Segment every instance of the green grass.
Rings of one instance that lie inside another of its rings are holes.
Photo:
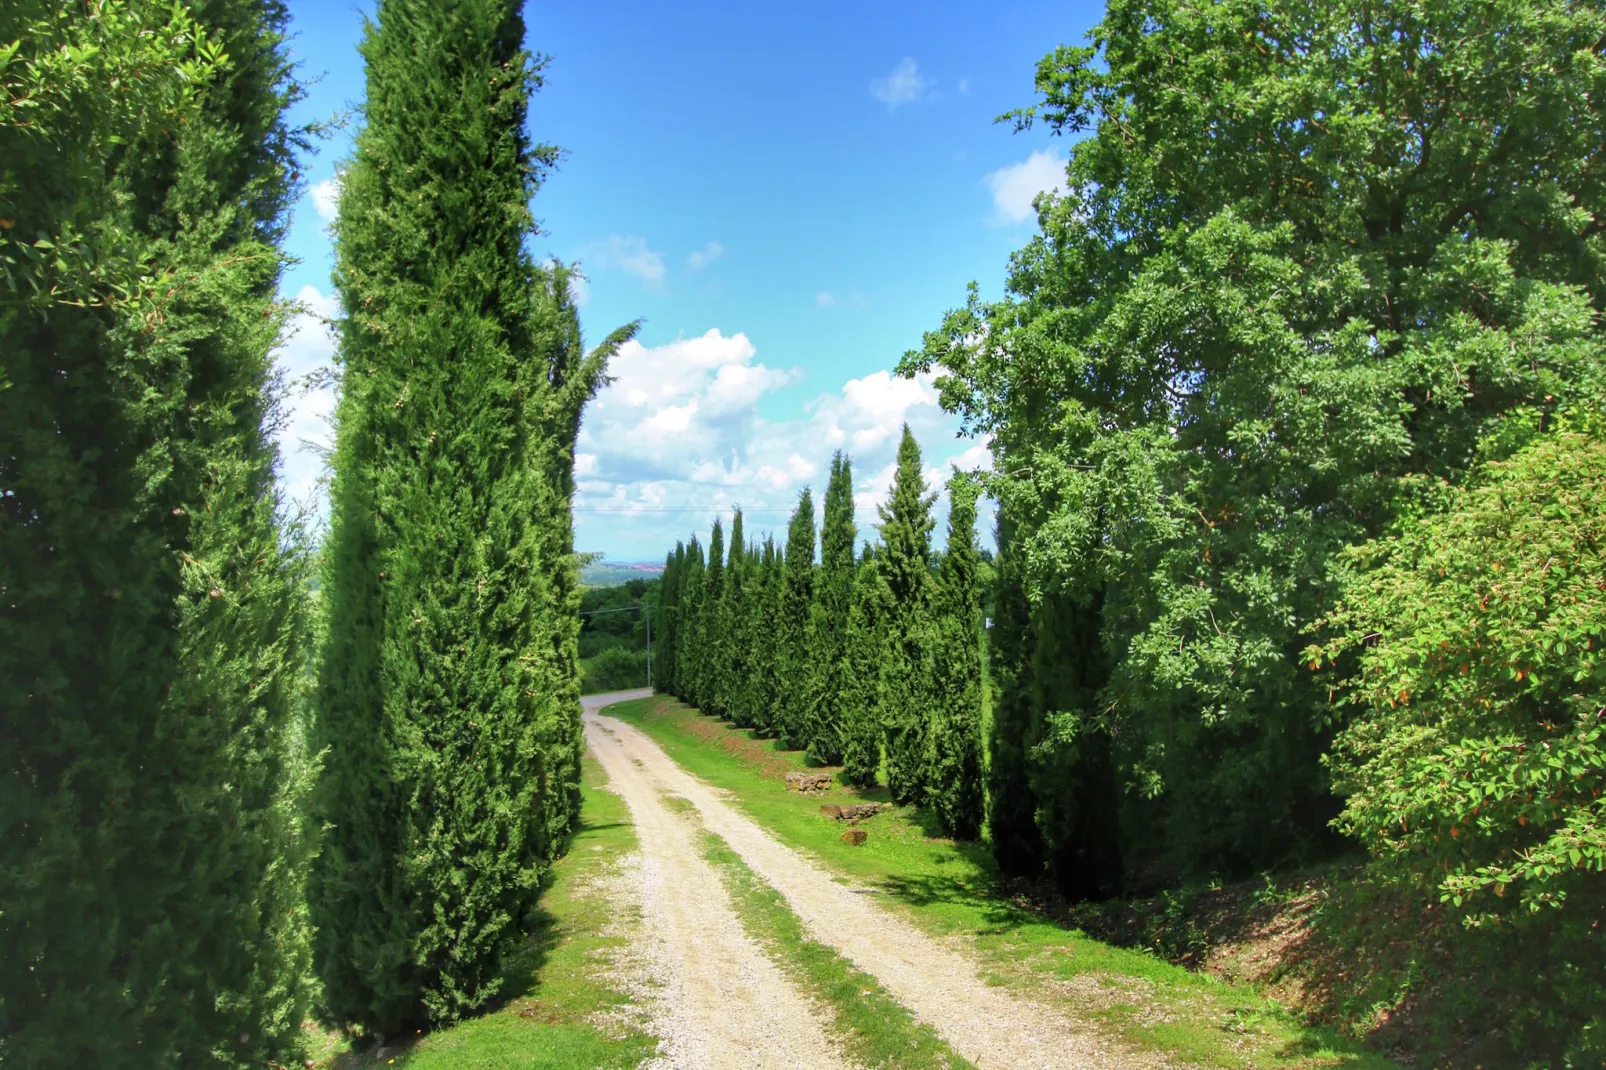
[[[623,800],[602,788],[607,777],[589,757],[584,762],[582,822],[567,855],[556,863],[541,901],[531,940],[510,967],[508,991],[520,993],[492,1012],[382,1052],[352,1052],[342,1040],[323,1034],[314,1043],[315,1066],[333,1069],[393,1065],[401,1070],[526,1070],[590,1070],[637,1067],[657,1050],[656,1040],[630,1027],[617,1011],[629,1002],[628,997],[610,986],[610,951],[628,941],[631,918],[623,919],[597,886],[613,864],[634,850],[638,843]]]
[[[783,772],[804,767],[801,752],[786,752],[662,697],[618,704],[606,712],[641,728],[688,771],[734,794],[736,805],[781,841],[806,850],[846,880],[878,888],[919,927],[936,936],[969,937],[983,973],[991,982],[1054,1001],[1070,1016],[1134,1045],[1209,1067],[1338,1067],[1365,1070],[1395,1065],[1354,1042],[1309,1025],[1248,987],[1233,987],[1139,951],[1111,946],[1059,925],[1015,903],[1002,893],[986,847],[941,838],[928,814],[903,807],[864,822],[870,842],[857,848],[839,840],[841,826],[818,815],[820,804],[887,799],[884,789],[861,793],[838,787],[823,795],[804,797],[784,790]]]

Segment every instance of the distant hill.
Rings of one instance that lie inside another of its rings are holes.
[[[598,561],[582,568],[581,577],[582,583],[587,586],[600,587],[621,585],[631,579],[652,579],[663,573],[663,563]]]

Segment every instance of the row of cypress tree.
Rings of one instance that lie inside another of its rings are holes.
[[[279,248],[311,133],[285,120],[300,91],[283,43],[288,14],[279,0],[113,0],[76,6],[21,0],[0,6],[0,508],[0,1063],[24,1066],[260,1065],[294,1056],[310,1009],[374,1033],[449,1021],[486,1003],[578,807],[577,580],[569,508],[578,417],[628,328],[586,353],[564,267],[532,261],[530,199],[557,150],[531,144],[523,128],[542,65],[524,49],[520,5],[504,0],[381,0],[366,30],[367,119],[345,173],[337,225],[341,370],[330,528],[319,560],[275,482],[279,396],[271,355],[293,308],[275,297],[285,259]]]
[[[812,490],[804,488],[789,522],[784,547],[766,534],[761,544],[747,542],[742,511],[734,510],[728,552],[721,519],[714,522],[706,551],[695,536],[668,555],[655,615],[660,687],[706,712],[769,737],[823,765],[842,764],[844,779],[863,787],[876,784],[882,770],[895,801],[932,805],[947,833],[962,838],[978,837],[983,823],[981,558],[975,530],[978,487],[968,475],[956,472],[948,483],[951,504],[946,550],[934,554],[931,541],[935,495],[926,485],[918,443],[905,425],[889,500],[879,508],[878,540],[855,559],[857,535],[850,459],[838,451],[831,462],[816,557],[816,520]]]

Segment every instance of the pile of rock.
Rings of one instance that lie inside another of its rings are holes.
[[[785,780],[788,790],[809,794],[820,793],[830,788],[832,778],[830,773],[801,772],[795,771],[785,773]]]
[[[885,804],[877,803],[837,805],[821,805],[820,810],[821,815],[832,820],[841,821],[855,821],[873,816],[885,808]]]

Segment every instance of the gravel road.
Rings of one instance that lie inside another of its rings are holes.
[[[817,864],[782,844],[725,801],[715,789],[681,769],[654,742],[632,726],[597,712],[605,704],[645,693],[587,699],[586,740],[636,817],[641,840],[666,870],[699,874],[691,884],[676,876],[670,887],[698,890],[693,898],[707,901],[707,916],[678,922],[686,928],[661,932],[672,956],[683,932],[742,946],[745,942],[717,929],[723,923],[740,932],[737,920],[718,921],[731,911],[718,882],[689,841],[685,825],[666,810],[661,800],[668,793],[691,801],[706,828],[722,837],[752,870],[782,894],[814,940],[829,946],[879,981],[893,998],[937,1031],[955,1051],[983,1070],[1057,1070],[1061,1068],[1153,1066],[1157,1064],[1108,1047],[1046,1008],[986,984],[972,960],[836,880]],[[747,1014],[747,1002],[736,1004],[721,996],[712,999],[714,1012],[723,1004],[727,1025]],[[755,1001],[769,1006],[756,1019],[755,1031],[768,1031],[775,1016],[770,994]],[[786,1056],[778,1060],[793,1066],[828,1066],[821,1059]],[[677,983],[689,987],[711,982],[683,969]],[[704,916],[704,903],[680,906]],[[786,988],[791,1008],[798,997]]]
[[[609,775],[609,788],[626,800],[641,846],[639,857],[628,859],[620,877],[635,885],[625,891],[642,913],[642,942],[621,965],[649,1016],[643,1027],[662,1041],[659,1058],[651,1066],[681,1070],[765,1068],[842,1067],[847,1065],[827,1033],[824,1012],[803,995],[744,930],[716,871],[703,857],[697,828],[671,811],[659,786],[634,762],[617,737],[619,722],[600,723],[591,711],[605,703],[646,696],[648,691],[585,697],[587,746]]]

